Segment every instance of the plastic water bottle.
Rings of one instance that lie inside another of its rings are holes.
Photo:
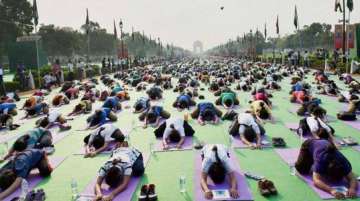
[[[71,181],[71,185],[72,199],[70,200],[74,201],[78,201],[80,197],[78,191],[78,186],[77,182],[73,177]]]
[[[231,135],[229,135],[229,146],[232,150],[233,148],[234,137]]]
[[[155,143],[151,142],[149,144],[150,153],[153,154],[154,154],[154,144]]]
[[[21,186],[21,191],[19,199],[20,201],[24,201],[29,191],[29,184],[26,179],[22,179]]]
[[[296,175],[296,171],[295,166],[294,164],[290,164],[290,173],[293,177],[294,176]]]
[[[184,176],[180,176],[179,179],[179,185],[180,193],[185,193],[186,191],[185,184],[186,186],[186,177]]]

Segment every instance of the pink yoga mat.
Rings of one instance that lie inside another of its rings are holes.
[[[245,144],[241,141],[240,136],[235,136],[237,137],[234,137],[233,143],[233,147],[236,148],[250,148],[249,146]],[[266,145],[263,145],[264,149],[265,148],[273,147],[272,146],[271,140],[269,140],[269,137],[265,135],[266,136],[261,136],[261,140],[266,140],[266,141],[270,143]]]
[[[156,140],[155,149],[155,151],[159,152],[176,151],[188,150],[192,150],[193,146],[193,141],[192,137],[185,137],[184,144],[183,144],[181,149],[176,149],[176,147],[177,143],[170,143],[169,145],[170,149],[166,150],[163,149],[162,139],[160,138]]]
[[[248,185],[246,181],[246,179],[242,172],[237,159],[234,153],[230,153],[230,159],[234,169],[235,167],[235,173],[238,184],[238,191],[240,195],[241,196],[237,199],[228,199],[231,200],[242,200],[249,201],[254,200],[252,194]],[[194,170],[195,170],[193,183],[194,181],[194,189],[195,195],[194,200],[199,201],[207,201],[209,200],[205,198],[200,184],[201,178],[201,171],[202,163],[201,154],[197,152],[195,159],[195,166]],[[216,185],[210,180],[212,179],[208,179],[208,185],[211,190],[229,189],[229,187],[230,187],[228,182],[224,182],[223,184]]]
[[[277,149],[275,150],[284,161],[289,165],[294,165],[296,161],[299,154],[299,149],[293,148],[295,149]],[[318,195],[321,199],[334,199],[334,197],[330,194],[314,186],[313,180],[312,179],[312,175],[303,175],[297,174],[299,178],[303,179],[307,185],[309,185]],[[333,187],[340,186],[344,186],[348,187],[347,182],[331,183],[328,182],[327,184]],[[360,194],[360,188],[358,188],[357,195],[359,198]]]
[[[132,197],[134,194],[139,183],[140,183],[141,177],[132,177],[126,189],[115,197],[113,200],[114,201],[131,201]],[[96,182],[96,178],[97,180],[96,176],[86,187],[82,193],[81,192],[81,197],[87,198],[91,198],[90,199],[95,197],[94,190],[94,189]],[[102,185],[102,191],[103,195],[107,195],[111,193],[111,188],[110,190],[109,186],[104,183]],[[149,159],[149,155],[143,155],[144,163],[144,165],[145,167]]]
[[[27,180],[29,183],[29,190],[33,190],[43,179],[42,177],[38,175],[38,171],[36,170],[35,172],[35,170],[31,172]],[[49,157],[50,164],[51,164],[54,169],[58,167],[65,159],[66,158],[60,157]],[[18,189],[2,201],[11,201],[13,198],[18,197],[19,197],[21,193],[21,189],[20,188]]]

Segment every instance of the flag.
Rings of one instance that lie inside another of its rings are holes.
[[[335,0],[335,12],[337,12],[339,8],[340,12],[344,12],[342,11],[341,2],[340,4],[339,0]]]
[[[279,34],[279,17],[277,14],[276,27],[276,33]]]
[[[265,22],[264,35],[265,41],[267,38],[267,29],[266,24]]]
[[[297,30],[298,28],[298,17],[297,6],[295,6],[295,10],[294,21],[294,25]]]
[[[88,9],[86,11],[86,24],[85,22],[86,26],[86,33],[88,36],[90,27],[90,22],[89,18]]]
[[[350,12],[354,11],[353,10],[353,0],[347,0],[347,6]]]
[[[117,31],[115,19],[114,21],[114,39],[117,40]]]
[[[37,26],[38,24],[38,17],[39,19],[38,13],[37,4],[36,0],[33,0],[33,11],[34,21],[34,25]]]

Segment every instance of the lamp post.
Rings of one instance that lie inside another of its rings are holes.
[[[121,38],[120,36],[121,40],[121,53],[120,58],[121,56],[121,70],[123,70],[123,65],[124,51],[123,36],[123,23],[121,18],[119,23]]]

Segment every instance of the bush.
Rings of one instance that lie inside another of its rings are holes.
[[[13,92],[20,89],[20,83],[18,82],[14,82],[14,81],[12,82],[4,82],[5,88],[7,92]]]

